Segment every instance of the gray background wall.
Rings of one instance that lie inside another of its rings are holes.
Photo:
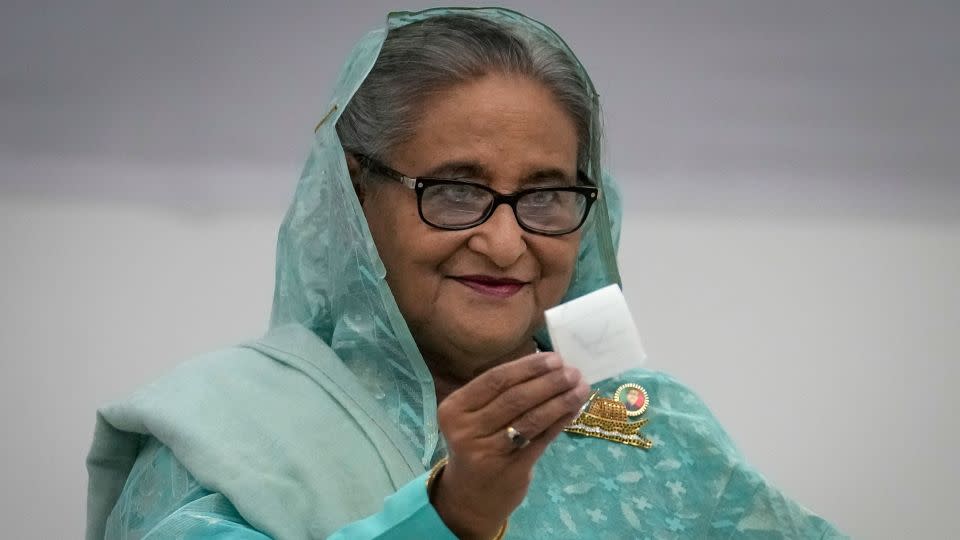
[[[627,218],[620,250],[626,293],[656,369],[668,370],[699,390],[753,462],[791,495],[859,538],[956,538],[958,409],[960,342],[960,4],[952,2],[699,1],[683,2],[517,2],[512,5],[549,23],[565,36],[591,71],[605,104],[609,164],[624,186]],[[361,33],[380,24],[387,10],[427,3],[236,2],[5,2],[0,5],[0,338],[4,350],[0,397],[3,535],[13,538],[73,538],[82,531],[86,479],[83,464],[97,404],[123,395],[186,357],[260,334],[271,304],[274,235],[338,66]]]

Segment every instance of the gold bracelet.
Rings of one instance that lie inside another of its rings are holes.
[[[428,498],[432,504],[434,485],[448,462],[448,457],[442,457],[431,469],[426,481],[426,487]]]
[[[426,490],[428,495],[428,499],[432,503],[434,487],[448,461],[448,457],[444,457],[431,468],[426,481]],[[509,520],[506,520],[495,535],[495,537],[490,540],[502,540],[506,534]]]

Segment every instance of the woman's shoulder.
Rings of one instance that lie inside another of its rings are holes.
[[[332,523],[360,517],[374,509],[372,505],[421,472],[422,466],[398,448],[397,439],[385,431],[382,419],[371,417],[352,395],[342,389],[351,383],[322,365],[335,362],[336,357],[317,337],[311,338],[303,330],[285,336],[272,333],[262,340],[197,356],[177,366],[173,371],[136,391],[131,397],[100,408],[93,446],[88,459],[92,513],[91,530],[97,536],[123,485],[146,440],[157,440],[207,490],[224,495],[251,522],[274,522],[273,516],[295,513],[303,517],[296,526],[326,518]],[[333,487],[350,485],[355,494],[370,494],[363,504],[343,499],[342,491]],[[275,532],[284,531],[280,536],[302,536],[301,531],[291,532],[294,524],[277,522]],[[277,508],[278,501],[303,500],[298,508]],[[317,508],[327,509],[323,517],[311,514]],[[265,487],[264,478],[274,479]]]
[[[175,365],[171,370],[152,381],[137,388],[128,397],[103,406],[99,411],[109,417],[119,410],[167,409],[173,407],[196,409],[234,408],[240,402],[270,401],[281,395],[295,395],[300,399],[309,399],[315,406],[317,401],[330,401],[331,397],[327,393],[317,389],[319,379],[328,380],[337,376],[329,366],[340,364],[335,354],[321,339],[305,328],[282,327],[272,330],[263,337],[194,356]]]
[[[110,403],[98,410],[99,418],[115,430],[152,436],[177,452],[182,444],[192,448],[201,443],[229,450],[237,441],[302,440],[307,436],[315,443],[333,440],[338,448],[349,447],[352,442],[359,446],[382,439],[382,412],[364,401],[355,379],[329,347],[313,333],[301,327],[297,329],[275,329],[258,340],[199,355],[179,364],[168,373],[134,391],[129,397]]]

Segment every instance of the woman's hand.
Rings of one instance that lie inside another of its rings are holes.
[[[577,369],[564,366],[560,357],[554,353],[537,353],[490,369],[448,396],[438,407],[438,422],[449,448],[449,461],[434,487],[432,502],[445,524],[460,538],[490,540],[524,498],[532,478],[533,467],[547,446],[575,416],[588,397],[590,389]],[[507,435],[507,427],[512,427],[531,442],[519,449]]]

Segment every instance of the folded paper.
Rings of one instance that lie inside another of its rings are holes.
[[[645,361],[646,357],[640,338],[622,292],[618,285],[611,285],[545,311],[546,321],[553,347],[563,358],[565,362],[578,368],[588,383],[592,384],[614,376],[628,369],[637,367]]]

